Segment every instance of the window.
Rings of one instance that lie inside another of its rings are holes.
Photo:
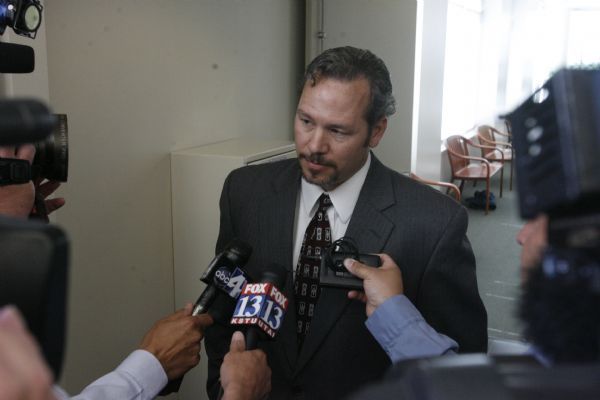
[[[461,134],[472,128],[476,122],[478,89],[480,72],[482,8],[481,0],[450,0],[448,5],[445,56],[443,97],[442,118],[442,139],[454,134]]]
[[[595,64],[600,62],[600,41],[596,40],[600,37],[600,8],[593,9],[587,8],[579,8],[568,10],[567,29],[567,55],[566,57],[567,65],[580,65]]]

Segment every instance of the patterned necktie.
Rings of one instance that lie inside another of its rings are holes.
[[[331,231],[329,221],[327,215],[327,210],[332,204],[328,194],[323,193],[318,200],[318,208],[314,216],[307,227],[302,244],[295,275],[295,292],[298,342],[298,350],[300,350],[310,327],[310,323],[320,293],[319,272],[321,262],[320,257],[325,248],[331,244]]]

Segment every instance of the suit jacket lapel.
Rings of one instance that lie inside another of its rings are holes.
[[[267,252],[258,258],[269,263],[277,263],[285,267],[288,272],[286,284],[282,289],[285,295],[289,299],[288,308],[281,328],[277,335],[274,345],[277,351],[288,363],[290,375],[294,368],[297,357],[296,320],[293,287],[293,239],[296,204],[301,173],[296,162],[274,177],[272,185],[273,191],[267,196],[259,207],[259,215],[266,216],[260,220],[258,233],[268,245],[262,246]],[[268,243],[278,243],[278,246],[269,246]],[[262,268],[269,267],[266,263]],[[260,275],[254,278],[259,279]]]
[[[395,225],[381,212],[395,203],[395,196],[392,190],[391,174],[372,154],[371,165],[351,218],[346,235],[354,239],[360,252],[367,253],[378,253],[382,251]],[[295,373],[299,372],[307,363],[340,317],[351,300],[347,300],[347,290],[334,288],[322,289],[311,325],[309,333],[306,338],[296,366]]]

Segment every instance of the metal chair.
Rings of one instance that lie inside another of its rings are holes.
[[[490,178],[498,172],[501,174],[500,189],[500,197],[502,197],[503,183],[503,163],[499,162],[491,162],[482,157],[475,157],[469,155],[468,145],[477,148],[483,147],[474,143],[470,140],[460,135],[454,135],[446,138],[446,143],[447,153],[451,169],[452,177],[451,183],[458,179],[461,182],[459,188],[461,194],[466,180],[477,182],[482,180],[486,182],[486,201],[485,212],[487,215],[489,211],[490,191]]]
[[[431,180],[422,178],[411,172],[409,175],[410,178],[428,185],[432,186],[436,186],[446,188],[446,194],[452,193],[452,195],[460,204],[461,198],[461,193],[459,188],[455,184],[446,182],[438,181]]]
[[[510,162],[510,175],[509,190],[512,190],[514,166],[514,153],[512,145],[510,143],[496,140],[496,135],[500,135],[505,137],[509,137],[495,128],[487,125],[478,126],[478,131],[477,135],[480,143],[483,146],[489,146],[492,148],[482,148],[481,153],[482,157],[492,162]]]

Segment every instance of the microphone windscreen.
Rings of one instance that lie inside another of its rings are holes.
[[[33,48],[28,46],[10,43],[4,43],[0,42],[0,73],[29,73],[34,71],[35,63],[35,58]]]
[[[261,278],[260,282],[268,282],[274,284],[278,288],[282,288],[284,287],[288,272],[282,265],[276,263],[272,263],[265,269]]]

